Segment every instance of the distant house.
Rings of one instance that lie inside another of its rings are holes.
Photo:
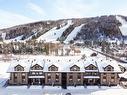
[[[10,77],[9,82],[10,85],[33,85],[50,85],[54,86],[55,85],[59,85],[65,88],[70,85],[70,86],[85,85],[105,85],[109,86],[111,85],[115,85],[119,84],[119,79],[118,74],[122,73],[121,72],[120,68],[116,62],[112,60],[98,60],[92,57],[84,59],[78,58],[80,59],[74,59],[68,58],[68,59],[62,56],[63,57],[59,57],[55,58],[55,55],[54,58],[44,59],[43,58],[38,60],[33,59],[29,60],[22,60],[14,62],[11,65],[8,69],[8,73],[10,73]]]

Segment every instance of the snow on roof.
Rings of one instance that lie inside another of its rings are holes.
[[[97,63],[95,59],[94,61],[95,57],[88,57],[90,58],[86,58],[85,64],[85,68],[86,67],[92,64],[93,65],[96,67],[97,67]]]
[[[20,72],[22,71],[15,71],[15,67],[19,65],[23,67],[24,69],[24,71],[21,72],[28,72],[29,72],[30,66],[30,60],[13,60],[10,65],[7,71],[8,72]]]
[[[91,64],[97,67],[99,69],[96,71],[103,72],[121,72],[120,67],[119,67],[117,62],[114,60],[109,60],[109,59],[107,60],[103,58],[102,59],[97,57],[88,57],[84,60],[81,59],[81,56],[44,56],[46,57],[42,56],[44,57],[39,57],[37,58],[35,57],[34,59],[26,59],[17,61],[12,61],[12,62],[7,72],[16,72],[14,71],[15,65],[16,67],[19,63],[23,68],[24,66],[24,72],[29,72],[31,66],[35,66],[33,65],[38,64],[43,67],[44,67],[43,71],[46,72],[51,72],[53,71],[48,71],[48,68],[52,65],[56,65],[54,66],[58,67],[58,71],[56,72],[71,72],[70,69],[71,67],[75,65],[79,67],[80,67],[80,71],[78,72],[85,72],[85,68],[83,67],[86,67],[90,65]],[[110,66],[109,65],[113,67],[114,69],[114,71],[104,71],[104,69],[106,66]],[[36,58],[36,60],[35,59]]]
[[[99,72],[121,72],[120,67],[119,67],[117,62],[114,60],[110,60],[112,59],[108,60],[110,59],[106,60],[102,59],[104,60],[98,60],[98,65],[97,63],[99,70]],[[104,71],[104,68],[108,66],[111,66],[115,69],[112,71]]]
[[[80,67],[80,71],[84,71],[83,67],[84,63],[82,59],[81,61],[81,57],[77,56],[73,57],[75,56],[70,56],[66,57],[65,56],[61,57],[57,57],[53,59],[51,58],[45,60],[46,65],[45,63],[44,73],[45,72],[49,72],[48,69],[51,65],[56,65],[54,66],[58,67],[58,72],[69,72],[70,71],[70,67],[75,66],[73,65],[78,65],[76,66]]]
[[[44,60],[42,59],[37,60],[39,59],[33,59],[31,62],[31,67],[37,64],[41,66],[42,67],[44,67]]]

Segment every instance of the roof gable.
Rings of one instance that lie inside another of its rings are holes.
[[[114,71],[114,67],[110,65],[106,65],[108,66],[104,67],[104,71]]]
[[[97,66],[96,66],[92,64],[91,64],[86,67],[84,68],[87,70],[97,70]]]
[[[54,65],[52,65],[48,67],[48,71],[58,71],[58,67]]]
[[[32,66],[31,69],[34,70],[43,70],[43,67],[38,64],[36,64]]]
[[[70,71],[80,71],[80,67],[76,66],[78,65],[72,65],[74,66],[70,67]]]
[[[14,69],[16,71],[24,71],[24,67],[19,64],[15,66]]]

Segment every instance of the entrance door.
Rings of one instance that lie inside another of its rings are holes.
[[[62,78],[61,76],[62,80],[61,78],[62,82],[62,87],[63,89],[67,89],[67,73],[62,73]]]
[[[88,84],[91,85],[95,85],[95,79],[88,79]]]

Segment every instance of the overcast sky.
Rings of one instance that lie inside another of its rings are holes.
[[[89,17],[104,15],[117,14],[123,15],[127,16],[127,0],[0,0],[0,28],[9,27],[16,25],[32,22],[43,20],[50,20],[57,19],[70,18]]]

